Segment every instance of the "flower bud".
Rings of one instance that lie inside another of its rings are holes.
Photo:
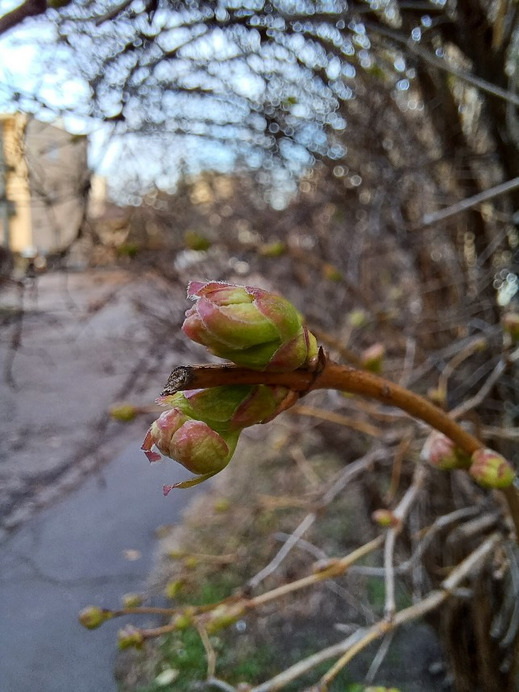
[[[475,451],[472,456],[472,461],[469,472],[473,479],[479,484],[488,488],[503,488],[512,485],[516,476],[515,470],[509,462],[501,455],[490,449],[480,449]]]
[[[143,598],[141,594],[133,593],[127,593],[122,596],[122,603],[124,608],[136,608],[142,606],[143,602]]]
[[[80,623],[87,629],[95,629],[105,622],[113,617],[113,611],[102,609],[96,606],[89,606],[80,611],[78,618]]]
[[[118,645],[120,649],[124,649],[132,647],[141,648],[144,642],[144,637],[141,631],[131,625],[128,625],[118,631]]]
[[[182,327],[185,334],[194,341],[207,347],[213,354],[252,369],[278,371],[289,371],[309,365],[317,356],[317,344],[315,338],[304,325],[302,316],[290,302],[281,297],[261,289],[216,282],[191,282],[188,287],[188,296],[196,301],[195,305],[186,312],[186,318]]]
[[[257,385],[253,386],[245,385],[229,385],[179,392],[173,395],[157,398],[157,404],[172,406],[191,418],[205,422],[214,430],[218,432],[236,431],[252,425],[270,420],[282,407],[290,393],[288,389],[278,386]]]
[[[113,405],[109,410],[109,414],[113,419],[118,420],[122,422],[129,422],[133,421],[140,411],[137,407],[129,403],[119,403]]]
[[[394,514],[392,511],[385,509],[378,509],[371,514],[373,521],[383,528],[396,528],[400,526],[401,522]]]
[[[160,417],[152,424],[147,434],[142,447],[150,461],[156,461],[159,456],[151,450],[154,444],[161,453],[177,461],[194,474],[208,477],[222,470],[229,462],[235,449],[240,431],[234,431],[220,434],[214,430],[205,422],[191,419],[176,407],[162,413]]]
[[[361,355],[361,362],[363,367],[370,372],[379,373],[382,371],[383,363],[386,351],[384,345],[380,343],[376,343],[363,351]]]
[[[441,432],[434,430],[427,438],[421,452],[421,458],[432,466],[442,470],[447,470],[459,468],[468,468],[471,462],[470,458],[460,449],[455,445],[453,441]]]

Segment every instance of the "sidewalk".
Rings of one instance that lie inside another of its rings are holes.
[[[115,401],[129,399],[138,404],[150,404],[158,394],[175,360],[175,354],[155,343],[147,325],[134,305],[135,300],[152,301],[156,287],[150,277],[139,277],[117,270],[101,270],[73,274],[55,273],[39,277],[37,295],[32,291],[25,291],[21,320],[19,310],[19,297],[15,289],[0,291],[0,506],[0,538],[29,518],[32,512],[60,498],[64,492],[75,489],[92,470],[103,466],[125,442],[123,437],[132,433],[121,424],[108,419],[107,411]],[[173,312],[183,313],[183,288],[179,287],[177,296],[171,296]],[[147,424],[141,420],[133,429],[136,435]]]
[[[79,626],[77,615],[88,604],[118,608],[123,593],[141,591],[152,569],[156,530],[160,525],[176,523],[196,490],[180,491],[165,499],[161,486],[190,476],[175,462],[150,465],[140,447],[151,417],[141,417],[127,425],[110,419],[106,412],[115,401],[126,400],[148,406],[159,393],[176,359],[172,350],[173,338],[162,344],[154,336],[134,301],[153,304],[157,288],[152,279],[117,270],[102,270],[68,274],[51,272],[38,278],[37,291],[25,290],[22,314],[16,289],[0,291],[0,531],[0,691],[5,692],[111,692],[116,689],[114,667],[117,650],[116,633],[124,620],[107,623],[92,633]],[[185,308],[184,287],[167,289],[169,312],[181,315]]]
[[[139,439],[76,491],[55,505],[39,512],[0,546],[2,568],[0,580],[0,689],[4,692],[111,692],[117,689],[114,672],[117,649],[116,632],[129,618],[121,618],[105,623],[99,630],[87,631],[77,622],[78,613],[84,606],[119,607],[122,594],[141,591],[152,568],[156,530],[159,526],[179,523],[182,511],[198,490],[178,491],[165,499],[161,484],[175,482],[186,477],[184,470],[174,462],[150,465],[140,449]],[[134,618],[135,624],[146,626],[151,620]]]

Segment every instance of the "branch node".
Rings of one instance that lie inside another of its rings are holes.
[[[189,366],[179,366],[174,369],[169,376],[165,386],[162,392],[162,396],[166,396],[174,394],[182,390],[188,389],[193,377],[193,368]]]

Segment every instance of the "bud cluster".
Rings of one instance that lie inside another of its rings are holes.
[[[250,369],[287,372],[303,367],[309,367],[317,360],[317,341],[304,325],[302,316],[291,303],[281,297],[260,289],[217,282],[190,282],[187,295],[195,301],[195,305],[187,311],[182,329],[192,340],[205,346],[213,354]],[[164,487],[165,495],[174,487],[191,487],[209,478],[226,467],[235,451],[239,436],[243,429],[252,425],[269,421],[293,402],[294,394],[285,387],[261,385],[231,385],[185,391],[158,398],[157,403],[168,407],[149,429],[142,447],[150,461],[161,460],[161,454],[173,458],[197,476],[195,479]]]

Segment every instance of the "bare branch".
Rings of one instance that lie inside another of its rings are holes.
[[[46,0],[26,0],[24,3],[11,11],[0,17],[0,36],[23,22],[28,18],[44,14],[47,9],[47,4]]]

